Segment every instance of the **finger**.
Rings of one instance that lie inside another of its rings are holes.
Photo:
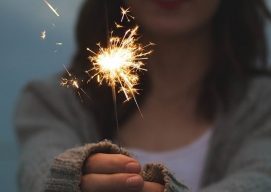
[[[130,157],[124,155],[118,154],[106,154],[98,153],[96,154],[91,156],[87,159],[84,170],[85,174],[92,173],[103,174],[124,173],[139,173],[141,169],[140,164],[134,159]]]
[[[118,174],[89,174],[82,177],[81,182],[81,190],[84,192],[98,192],[96,191],[103,192],[139,192],[142,190],[144,182],[142,177],[140,175],[134,174],[120,173],[116,173]]]
[[[144,186],[141,192],[163,192],[164,190],[164,186],[158,183],[152,182],[146,182],[145,180],[144,185]]]

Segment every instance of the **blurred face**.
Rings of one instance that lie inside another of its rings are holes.
[[[167,36],[171,37],[174,36],[187,35],[198,31],[203,28],[207,26],[211,23],[212,19],[218,8],[220,0],[129,0],[128,5],[132,8],[133,14],[136,18],[136,21],[143,27],[144,31],[156,36],[157,35]]]

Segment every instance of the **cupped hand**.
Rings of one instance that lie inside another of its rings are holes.
[[[158,183],[152,182],[146,182],[145,180],[144,185],[142,191],[139,192],[164,192],[164,186]]]
[[[84,192],[139,192],[164,192],[164,186],[157,183],[151,182],[144,182],[142,177],[139,174],[141,170],[141,167],[138,161],[130,157],[124,155],[118,154],[108,154],[98,153],[91,156],[86,160],[85,165],[83,169],[83,175],[81,181],[81,190]]]
[[[128,191],[134,192],[138,192],[142,191],[144,184],[143,178],[139,174],[141,170],[140,164],[134,159],[130,157],[124,155],[118,154],[106,154],[98,153],[91,156],[86,160],[83,172],[84,174],[81,180],[81,188],[83,192],[130,192]]]

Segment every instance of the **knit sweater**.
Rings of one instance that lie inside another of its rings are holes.
[[[94,117],[83,106],[71,90],[62,88],[58,85],[59,77],[54,77],[48,80],[31,82],[23,91],[16,111],[15,124],[21,148],[21,158],[19,172],[19,182],[21,191],[26,192],[56,191],[61,192],[79,192],[81,171],[84,160],[90,155],[97,152],[129,154],[126,150],[106,141],[98,143],[100,139]],[[217,121],[209,146],[208,155],[201,183],[201,192],[271,192],[271,79],[262,77],[253,80],[245,97],[231,114],[225,115]],[[172,192],[182,192],[187,191],[163,165],[149,164],[143,170],[142,175],[144,180],[157,182],[165,185],[165,191]]]

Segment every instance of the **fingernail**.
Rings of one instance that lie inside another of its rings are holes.
[[[136,176],[133,176],[129,178],[126,180],[127,186],[131,189],[138,189],[142,186],[143,180],[141,176],[137,175],[134,175]]]
[[[126,166],[126,171],[129,173],[139,173],[141,169],[140,164],[136,162],[130,162],[132,163],[128,163]]]

